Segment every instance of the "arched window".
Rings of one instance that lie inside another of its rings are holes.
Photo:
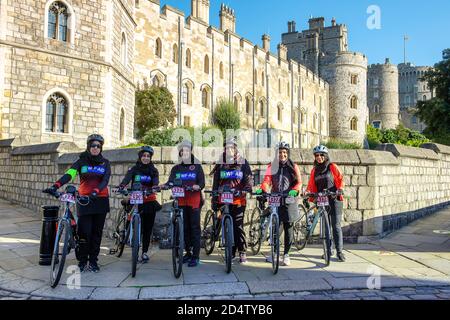
[[[423,95],[423,101],[426,101],[427,100],[427,96],[425,95]]]
[[[356,116],[355,118],[352,118],[350,122],[350,129],[353,131],[357,131],[357,126],[358,124]]]
[[[68,133],[68,104],[66,100],[62,95],[58,93],[54,93],[47,99],[46,106],[46,132]]]
[[[265,104],[263,100],[261,100],[260,103],[259,110],[260,108],[259,113],[260,117],[264,117],[265,109]]]
[[[294,114],[294,124],[296,125],[298,122],[298,113],[299,115],[298,111],[295,111]]]
[[[189,83],[185,83],[182,88],[182,100],[183,104],[192,105],[192,88],[190,84]]]
[[[235,110],[239,112],[240,108],[240,100],[238,95],[237,94],[234,98],[234,106]]]
[[[162,58],[162,42],[160,38],[158,38],[157,40],[156,38],[155,45],[155,56],[159,58]]]
[[[121,61],[124,66],[128,65],[127,64],[127,41],[125,33],[122,33],[121,48]]]
[[[219,67],[219,73],[220,79],[223,79],[224,77],[224,71],[223,64],[224,63],[220,62]]]
[[[190,49],[187,49],[186,52],[186,59],[185,63],[186,67],[191,68],[191,53]]]
[[[246,113],[249,114],[250,114],[251,110],[251,99],[248,95],[246,98]]]
[[[125,133],[125,113],[123,109],[121,109],[120,117],[119,128],[120,141],[122,142],[124,141]]]
[[[374,108],[374,113],[379,113],[380,109],[379,105],[375,105]]]
[[[177,64],[178,64],[178,48],[177,44],[174,44],[173,47],[172,61]]]
[[[317,114],[314,114],[313,119],[313,129],[316,130],[317,130],[318,126],[318,118]]]
[[[69,26],[72,25],[72,18],[68,7],[61,1],[56,1],[51,3],[48,10],[47,36],[49,38],[54,39],[65,42],[70,42],[71,36],[71,30]]]
[[[302,86],[301,91],[302,100],[304,100],[305,96],[304,93],[304,89]]]
[[[350,107],[353,109],[357,109],[358,105],[358,101],[356,96],[352,96],[350,102]]]
[[[316,106],[316,95],[314,93],[314,106]]]
[[[202,90],[202,107],[208,109],[210,108],[210,93],[207,87]]]
[[[265,74],[266,73],[262,72],[261,79],[261,83],[264,88],[265,85]]]
[[[281,93],[281,79],[279,79],[278,84],[278,91],[280,95]]]
[[[209,56],[207,55],[205,55],[204,62],[204,73],[209,74]]]
[[[277,110],[277,118],[279,122],[282,122],[282,117],[283,107],[280,103],[280,105],[278,105]]]
[[[160,76],[156,75],[153,78],[152,85],[156,87],[162,87],[163,83],[163,81]]]
[[[290,97],[290,84],[291,83],[287,82],[287,96]]]

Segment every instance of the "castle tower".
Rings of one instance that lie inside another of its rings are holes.
[[[309,29],[301,32],[296,32],[291,21],[288,25],[288,32],[282,35],[282,43],[288,48],[288,59],[292,59],[307,67],[330,84],[329,104],[330,120],[330,136],[349,142],[356,142],[362,144],[365,138],[369,116],[367,106],[367,58],[362,54],[348,51],[348,44],[347,27],[342,24],[337,24],[333,17],[330,26],[325,26],[325,21],[323,17],[309,19]]]
[[[220,29],[225,32],[227,30],[229,30],[233,32],[236,32],[235,28],[236,24],[236,18],[234,10],[227,6],[223,4],[222,3],[219,15],[220,17]]]
[[[269,35],[265,34],[262,37],[262,42],[263,48],[266,52],[270,52],[270,43],[271,39]]]
[[[368,95],[367,99],[370,117],[370,123],[375,127],[385,129],[395,129],[399,123],[399,80],[399,75],[397,66],[390,63],[389,59],[386,59],[385,64],[379,64],[371,65],[368,70]]]
[[[210,0],[191,0],[191,14],[193,17],[198,19],[204,22],[209,25],[209,18]]]

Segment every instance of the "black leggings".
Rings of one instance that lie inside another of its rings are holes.
[[[343,202],[335,200],[330,200],[330,205],[329,216],[332,229],[335,246],[336,249],[339,254],[343,251],[343,234],[341,226],[342,215],[343,211]]]
[[[194,258],[200,258],[201,235],[200,214],[200,209],[194,209],[189,206],[183,206],[184,233],[185,249],[187,255],[190,255]]]
[[[231,215],[233,219],[234,240],[235,246],[233,246],[233,255],[235,255],[237,250],[241,253],[245,253],[247,249],[246,239],[246,235],[244,229],[244,215],[246,206],[239,206],[233,205],[230,206],[231,210]]]
[[[155,202],[149,202],[139,206],[139,210],[141,218],[142,234],[142,252],[147,253],[149,249],[151,238],[153,228],[156,215]]]
[[[106,218],[106,214],[95,214],[91,215],[81,215],[78,220],[77,231],[79,239],[79,245],[75,251],[77,260],[82,263],[87,263],[88,261],[92,263],[98,261],[98,256],[100,252],[101,240],[102,240],[103,230]]]
[[[287,222],[283,222],[284,234],[284,255],[289,254],[292,244],[294,240],[293,227],[294,224],[292,223]]]

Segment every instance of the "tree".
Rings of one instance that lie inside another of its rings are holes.
[[[137,130],[137,137],[142,138],[150,130],[173,125],[176,117],[176,111],[172,95],[167,88],[162,88],[155,86],[136,91],[135,119],[135,123]]]
[[[450,49],[443,50],[443,61],[435,64],[434,68],[426,72],[421,80],[427,82],[430,89],[435,90],[436,94],[433,98],[427,101],[419,101],[417,105],[417,110],[415,114],[425,123],[427,127],[424,132],[427,136],[437,142],[450,145]]]
[[[234,105],[229,101],[224,99],[220,99],[218,103],[213,114],[213,123],[221,130],[225,133],[227,129],[232,129],[236,130],[240,128],[240,121],[239,112],[236,110]]]

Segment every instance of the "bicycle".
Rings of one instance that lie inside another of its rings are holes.
[[[170,212],[170,229],[171,239],[172,257],[173,271],[174,275],[177,279],[181,276],[182,272],[183,263],[184,243],[184,230],[183,209],[180,208],[178,199],[185,197],[185,191],[196,191],[190,186],[183,185],[182,180],[176,179],[173,183],[169,183],[164,189],[171,189],[172,193],[173,204],[172,209]]]
[[[141,185],[136,185],[131,189],[120,189],[116,188],[115,192],[127,197],[130,195],[130,199],[121,201],[123,207],[116,219],[116,225],[113,237],[115,241],[113,249],[110,249],[110,254],[115,254],[119,258],[122,256],[126,243],[132,248],[132,265],[131,274],[133,278],[136,276],[137,265],[140,245],[141,247],[141,218],[139,212],[139,205],[144,204],[144,198],[161,190],[157,187],[141,191]],[[132,207],[128,212],[127,209],[128,202]]]
[[[219,248],[225,251],[225,270],[227,274],[231,272],[233,248],[234,244],[234,230],[230,207],[233,203],[236,190],[232,189],[228,186],[224,186],[222,191],[217,190],[213,191],[205,191],[206,194],[211,194],[212,197],[219,197],[219,202],[224,205],[218,210],[222,213],[221,218],[218,217],[218,213],[212,210],[208,210],[205,216],[203,227],[202,237],[205,245],[205,252],[208,256],[211,255],[214,250],[216,241],[220,239],[219,244]]]
[[[340,193],[333,192],[326,189],[319,193],[310,193],[305,195],[304,198],[314,198],[317,203],[304,213],[300,220],[304,220],[300,227],[299,233],[303,236],[298,239],[297,245],[300,250],[304,249],[307,243],[314,233],[315,228],[320,219],[321,230],[320,228],[320,238],[322,242],[324,253],[324,258],[326,266],[329,266],[331,257],[332,237],[329,218],[327,210],[329,206],[329,197],[334,197],[341,195]],[[318,213],[312,213],[316,211]]]
[[[249,245],[254,255],[259,253],[263,240],[266,239],[267,233],[267,228],[269,228],[269,238],[268,238],[271,249],[272,267],[273,274],[277,274],[279,267],[280,243],[280,224],[278,212],[278,208],[287,204],[295,203],[295,198],[291,197],[286,192],[278,192],[276,193],[252,194],[257,196],[258,206],[253,210],[250,222],[250,238]],[[265,209],[264,204],[267,200],[269,207]]]
[[[50,285],[53,289],[58,285],[63,271],[67,255],[69,254],[72,249],[76,250],[79,245],[79,239],[77,233],[77,224],[78,216],[72,213],[72,207],[77,203],[80,205],[85,206],[89,204],[90,200],[89,196],[80,196],[75,186],[69,185],[65,188],[65,192],[50,192],[46,190],[42,192],[53,196],[61,201],[64,205],[64,214],[59,218],[57,226],[57,231],[53,253],[52,255],[50,275]],[[83,203],[86,199],[87,203]]]

